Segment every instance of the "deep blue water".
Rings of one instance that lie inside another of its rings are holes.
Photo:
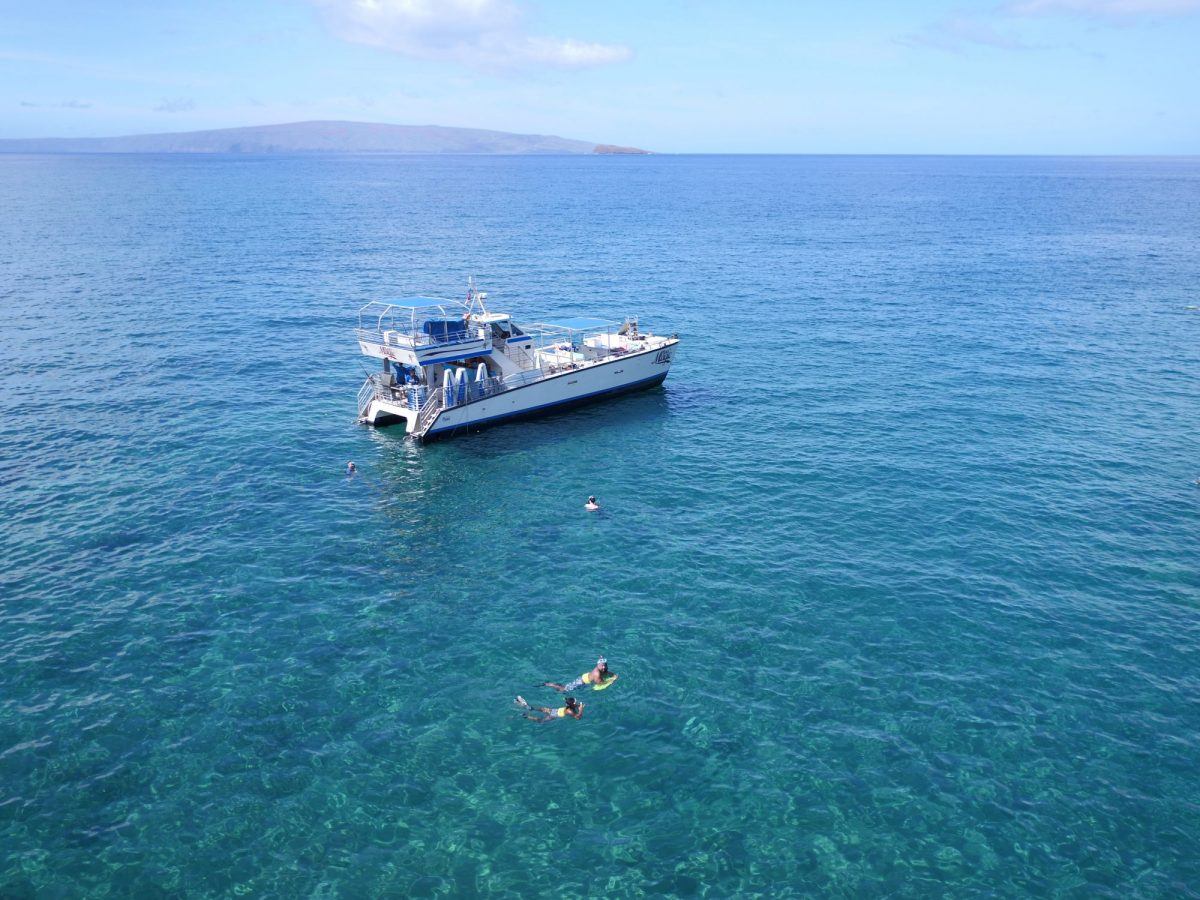
[[[246,158],[2,156],[0,176],[0,896],[368,896],[1200,896],[1200,160],[1020,158]],[[363,367],[351,331],[358,304],[405,294],[461,295],[472,272],[496,308],[527,316],[640,314],[644,325],[684,338],[665,387],[530,424],[511,425],[428,447],[353,422]],[[536,726],[513,714],[512,695],[550,703],[534,683],[582,673],[603,651],[622,681],[587,701],[584,719]],[[601,496],[601,515],[581,510],[588,492]]]

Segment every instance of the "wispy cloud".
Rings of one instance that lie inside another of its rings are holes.
[[[1076,15],[1097,18],[1122,18],[1182,15],[1200,11],[1200,0],[1013,0],[1002,7],[1003,11],[1016,16],[1050,15],[1059,14]]]
[[[21,100],[19,106],[31,108],[46,108],[69,109],[90,109],[94,106],[91,102],[74,99],[70,99],[56,102],[40,102]]]
[[[1114,25],[1144,19],[1157,19],[1200,12],[1200,0],[1008,0],[988,13],[975,14],[966,12],[947,17],[918,31],[899,38],[897,42],[910,46],[929,47],[952,52],[963,52],[972,45],[1011,50],[1053,49],[1045,45],[1030,43],[1019,33],[1023,21],[1036,17],[1072,17],[1106,21]]]
[[[175,113],[192,111],[196,108],[196,104],[194,100],[190,98],[164,98],[153,109],[157,112]]]
[[[1035,49],[1032,45],[1013,34],[999,29],[988,22],[963,16],[957,16],[942,20],[922,30],[900,38],[900,43],[912,46],[924,46],[956,52],[963,50],[966,45],[977,45],[1009,50],[1022,50]]]
[[[90,78],[114,80],[177,88],[213,87],[223,85],[223,80],[186,75],[175,76],[156,72],[146,73],[80,58],[0,48],[0,61],[24,62],[46,67],[51,70],[70,71],[82,74]]]
[[[381,48],[414,58],[449,61],[478,69],[489,70],[547,66],[563,68],[584,68],[620,62],[631,58],[632,52],[627,46],[528,34],[524,27],[524,9],[517,0],[311,0],[321,9],[324,21],[332,33],[346,41]]]

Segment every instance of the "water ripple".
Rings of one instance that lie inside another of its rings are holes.
[[[9,157],[1,159],[0,357],[0,895],[591,896],[1031,895],[1197,896],[1200,797],[1200,580],[1197,576],[1200,320],[1185,312],[1200,276],[1195,227],[1200,165],[1188,160],[822,158],[474,159]],[[535,316],[640,310],[647,325],[681,332],[685,345],[665,389],[420,449],[395,432],[356,428],[351,404],[363,372],[347,330],[360,301],[408,293],[456,294],[471,271],[501,305]],[[585,720],[534,727],[511,710],[512,695],[555,701],[538,683],[576,675],[603,651],[623,678],[607,693],[584,692]],[[589,492],[605,503],[598,516],[579,509]]]

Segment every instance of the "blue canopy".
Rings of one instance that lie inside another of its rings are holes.
[[[460,319],[429,319],[423,323],[423,331],[437,341],[444,341],[459,340],[466,336],[466,323]]]

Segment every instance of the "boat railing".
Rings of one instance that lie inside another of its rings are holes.
[[[522,345],[510,345],[505,351],[506,355],[526,371],[532,370],[538,368],[536,354],[538,349],[531,344],[526,344]]]
[[[504,389],[507,390],[523,386],[542,379],[546,374],[541,368],[531,368],[515,374],[507,376],[503,380]]]
[[[410,349],[433,346],[476,342],[483,340],[486,345],[490,329],[476,328],[459,332],[432,334],[414,330],[385,329],[381,331],[360,328],[355,331],[360,342]]]
[[[418,411],[415,434],[420,437],[432,426],[433,422],[443,410],[455,408],[503,393],[527,381],[537,380],[542,373],[537,370],[505,379],[499,376],[490,376],[482,381],[471,382],[467,381],[452,382],[430,391],[425,401]],[[535,376],[521,381],[521,376]]]
[[[564,365],[552,365],[529,369],[507,376],[491,375],[480,381],[454,378],[432,387],[384,384],[378,375],[369,376],[359,393],[359,409],[364,415],[366,406],[373,397],[417,410],[417,420],[413,433],[419,437],[425,434],[442,411],[459,407],[561,374],[612,361],[610,357],[584,360]],[[655,337],[645,343],[647,350],[666,344],[674,338]]]
[[[487,397],[506,392],[512,387],[507,381],[499,376],[490,376],[482,381],[465,381],[444,385],[440,391],[443,396],[443,408],[452,408],[481,400]]]
[[[482,381],[470,382],[471,381],[451,382],[431,391],[418,413],[417,430],[422,433],[441,410],[456,408],[492,396],[503,393],[509,389],[504,380],[498,376],[490,376]]]
[[[482,381],[453,383],[427,391],[423,385],[398,385],[386,384],[378,373],[367,376],[358,393],[357,402],[360,417],[365,417],[373,400],[378,400],[417,411],[417,431],[423,432],[442,409],[457,407],[499,394],[534,378],[525,379],[516,384],[497,376],[491,376]],[[530,372],[525,375],[540,375],[540,372]]]
[[[365,416],[371,401],[375,399],[394,405],[418,411],[426,401],[426,387],[422,384],[403,384],[386,381],[380,373],[375,373],[368,376],[358,393],[358,407],[360,416]]]
[[[358,393],[357,402],[357,406],[360,417],[366,416],[368,412],[368,408],[371,401],[376,398],[379,386],[376,375],[368,375]]]
[[[442,390],[432,390],[418,412],[415,432],[419,435],[426,431],[443,408],[444,404],[444,395]]]

